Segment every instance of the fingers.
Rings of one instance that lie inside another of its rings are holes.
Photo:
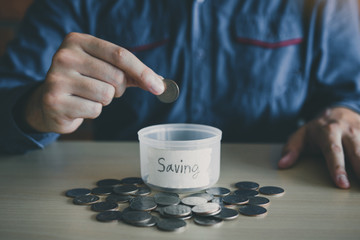
[[[161,77],[153,72],[151,69],[144,64],[130,52],[123,48],[111,43],[94,37],[89,35],[72,33],[68,35],[67,40],[70,44],[75,43],[79,45],[85,52],[110,64],[118,68],[124,72],[131,78],[135,81],[138,86],[153,93],[154,94],[159,95],[164,92],[165,88],[164,84]]]
[[[85,76],[77,76],[77,78],[73,78],[74,82],[74,83],[69,91],[71,94],[80,97],[96,102],[101,103],[103,107],[109,105],[114,97],[115,93],[115,88],[111,85],[104,82],[92,79]]]
[[[278,167],[282,169],[288,168],[295,164],[304,148],[306,131],[305,127],[302,127],[290,137],[288,141],[284,147],[283,150],[282,158],[280,159],[278,163]]]
[[[56,132],[61,134],[73,132],[82,122],[84,118],[89,118],[93,119],[99,116],[102,110],[102,104],[98,102],[91,101],[80,97],[66,94],[54,94],[48,91],[43,97],[44,109],[43,116],[36,120],[47,118],[48,120],[43,122],[45,123],[41,126],[45,129],[51,129],[52,132]]]
[[[110,64],[93,57],[81,51],[72,50],[66,49],[60,49],[56,54],[53,59],[53,65],[49,72],[52,73],[56,73],[63,78],[66,77],[72,78],[77,77],[76,74],[80,74],[86,76],[95,80],[99,80],[111,85],[115,88],[115,97],[120,97],[125,91],[128,79],[124,72]],[[76,81],[71,81],[70,85],[75,82]]]
[[[360,178],[360,132],[358,129],[350,128],[349,132],[343,137],[343,144],[344,148],[347,158],[350,162],[357,177]]]
[[[346,189],[350,187],[350,184],[348,180],[345,168],[345,158],[343,149],[342,144],[342,130],[338,123],[332,122],[322,127],[321,135],[320,135],[318,143],[324,156],[325,157],[330,174],[333,180],[338,187]]]
[[[106,62],[100,60],[84,53],[82,57],[81,64],[75,66],[79,73],[88,77],[96,79],[112,85],[115,89],[115,93],[113,97],[118,97],[122,96],[125,91],[127,86],[128,78],[125,73],[121,70]]]

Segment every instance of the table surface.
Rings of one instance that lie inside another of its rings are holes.
[[[205,227],[194,224],[192,220],[188,220],[186,230],[179,233],[162,232],[154,228],[139,228],[127,225],[120,222],[100,223],[93,219],[96,213],[91,211],[88,206],[73,205],[70,199],[63,195],[67,189],[82,187],[93,188],[97,180],[108,178],[122,178],[132,176],[140,176],[139,145],[135,142],[57,142],[43,150],[36,151],[23,155],[0,155],[0,239],[8,240],[15,239],[39,240],[48,239],[159,239],[237,239],[360,239],[360,186],[353,176],[351,190],[342,190],[335,188],[330,179],[322,159],[304,158],[294,167],[288,170],[276,170],[276,162],[280,156],[281,144],[222,144],[221,173],[217,186],[227,187],[234,190],[234,182],[248,180],[255,181],[262,185],[282,186],[286,192],[282,197],[269,197],[271,202],[268,207],[268,214],[264,218],[239,216],[236,220],[223,222],[219,227]]]

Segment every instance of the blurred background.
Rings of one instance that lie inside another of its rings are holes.
[[[4,54],[6,47],[7,43],[13,39],[15,35],[20,22],[24,15],[27,9],[31,4],[35,0],[0,0],[0,57]],[[78,130],[71,134],[63,135],[60,138],[60,140],[93,140],[92,129],[92,120],[86,120],[81,126]]]

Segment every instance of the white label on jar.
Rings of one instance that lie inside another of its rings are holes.
[[[148,150],[148,158],[149,170],[148,181],[149,183],[160,187],[169,188],[195,188],[207,186],[210,182],[210,166],[212,149],[208,148],[193,150],[179,150],[157,149],[149,147]]]

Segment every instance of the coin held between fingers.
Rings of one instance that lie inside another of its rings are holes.
[[[161,102],[166,103],[171,103],[177,100],[177,99],[179,95],[179,88],[175,81],[168,79],[163,79],[165,90],[162,94],[158,95],[157,96],[157,97]]]

